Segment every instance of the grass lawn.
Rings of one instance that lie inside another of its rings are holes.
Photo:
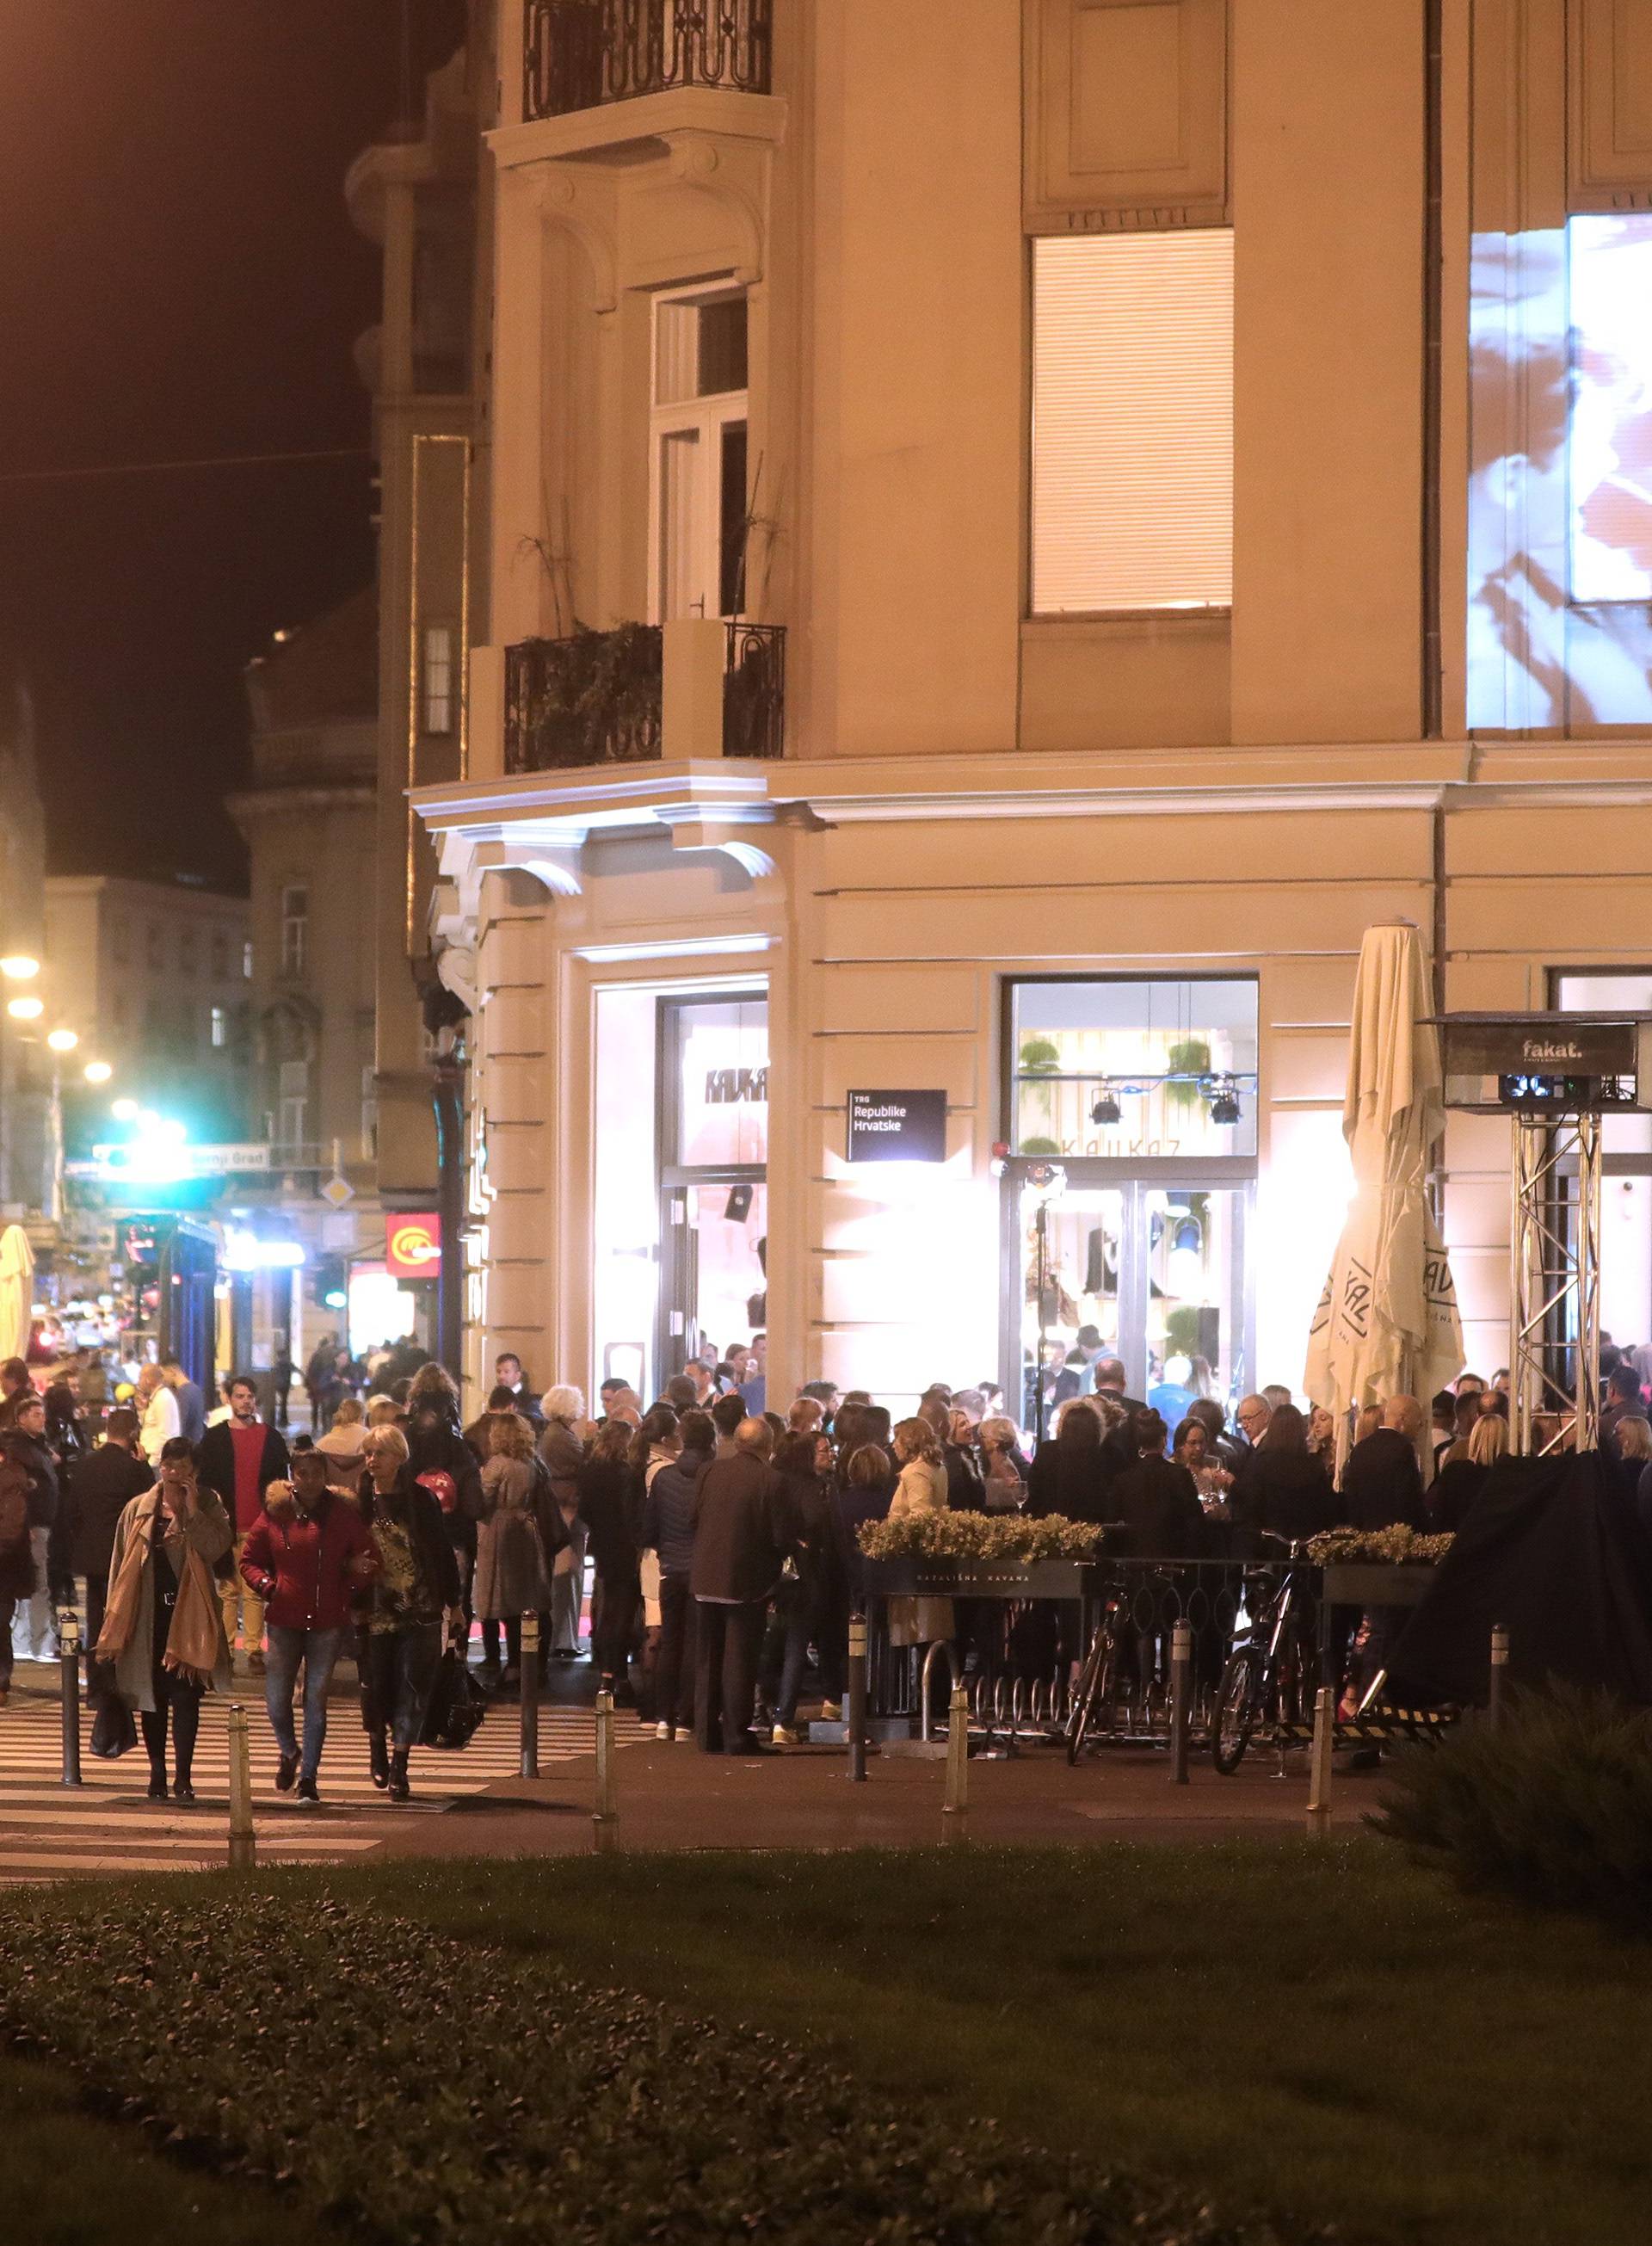
[[[267,1925],[314,1895],[421,1921],[450,1938],[557,1959],[586,1981],[640,1991],[704,2016],[751,2022],[840,2059],[889,2113],[991,2116],[1036,2141],[1208,2194],[1221,2214],[1271,2209],[1293,2225],[1334,2223],[1348,2241],[1600,2246],[1645,2238],[1652,2195],[1652,1948],[1627,1947],[1588,1925],[1463,1900],[1391,1848],[1365,1841],[1311,1849],[1294,1841],[1098,1848],[424,1862],[257,1878],[244,1908]],[[109,1908],[105,1889],[17,1897],[18,1915]],[[227,1907],[225,1875],[174,1882],[167,1893]]]

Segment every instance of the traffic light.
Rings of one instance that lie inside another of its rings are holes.
[[[312,1269],[311,1289],[313,1300],[320,1306],[331,1310],[343,1310],[348,1304],[348,1270],[345,1258],[337,1256],[323,1256],[317,1259]]]

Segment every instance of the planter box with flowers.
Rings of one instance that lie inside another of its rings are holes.
[[[1323,1597],[1329,1604],[1362,1607],[1417,1605],[1433,1582],[1438,1563],[1455,1541],[1451,1534],[1424,1535],[1397,1524],[1377,1532],[1338,1528],[1310,1539],[1308,1548],[1310,1559],[1323,1570]]]
[[[1084,1571],[1097,1556],[1103,1532],[1097,1527],[1054,1515],[1038,1519],[968,1512],[947,1512],[865,1523],[859,1531],[867,1589],[879,1596],[948,1596],[989,1598],[1080,1598],[1084,1591]]]

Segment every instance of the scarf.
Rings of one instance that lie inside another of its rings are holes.
[[[179,1538],[182,1562],[162,1665],[186,1681],[205,1688],[211,1681],[220,1657],[220,1611],[210,1569],[202,1555],[185,1539]],[[159,1493],[152,1493],[137,1514],[110,1591],[104,1624],[96,1648],[98,1658],[117,1662],[130,1643],[138,1621],[143,1569],[153,1540],[161,1507]]]

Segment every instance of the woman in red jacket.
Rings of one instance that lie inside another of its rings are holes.
[[[266,1706],[280,1753],[275,1785],[308,1805],[318,1803],[317,1776],[326,1728],[326,1698],[331,1674],[351,1623],[351,1599],[372,1581],[380,1565],[372,1537],[357,1506],[329,1487],[325,1454],[312,1449],[293,1456],[290,1483],[274,1481],[266,1492],[265,1507],[244,1540],[239,1569],[251,1589],[266,1603],[269,1650],[265,1680]],[[293,1700],[300,1661],[305,1668],[303,1759],[295,1734]]]

